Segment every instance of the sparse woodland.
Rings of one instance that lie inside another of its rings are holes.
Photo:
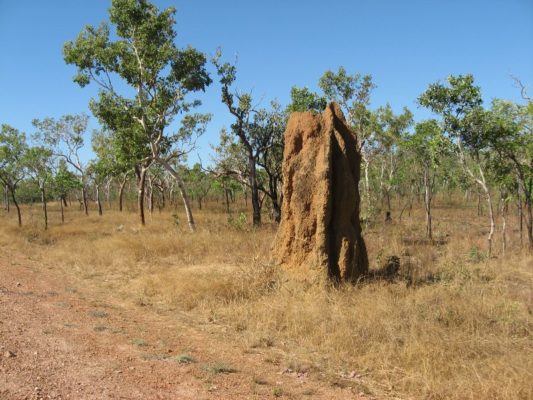
[[[434,116],[417,122],[408,108],[396,114],[391,106],[373,108],[372,93],[377,84],[370,76],[340,68],[319,76],[317,94],[305,87],[290,87],[291,104],[260,102],[239,85],[237,65],[227,62],[220,49],[211,60],[193,47],[181,48],[176,44],[174,9],[159,10],[147,1],[113,0],[107,24],[86,28],[63,48],[64,60],[77,71],[73,81],[80,86],[95,85],[100,91],[90,102],[91,117],[81,114],[33,120],[33,133],[2,124],[0,135],[0,177],[2,198],[0,244],[59,267],[71,280],[93,283],[130,302],[156,310],[187,312],[194,320],[227,326],[230,338],[245,347],[264,347],[271,352],[270,362],[294,369],[309,368],[330,384],[345,385],[378,398],[479,399],[532,399],[533,374],[533,105],[526,83],[519,78],[509,79],[523,99],[519,104],[498,98],[486,105],[472,75],[449,76],[445,81],[430,83],[416,101]],[[400,259],[400,271],[389,279],[364,279],[355,284],[327,287],[311,285],[272,264],[269,253],[280,218],[284,127],[291,112],[321,112],[330,101],[337,101],[357,135],[361,156],[361,219],[372,272],[383,268],[392,255]],[[232,120],[231,127],[220,127],[220,141],[212,146],[212,159],[191,165],[187,156],[197,151],[196,139],[207,131],[211,115],[196,112],[200,90],[220,98]],[[89,117],[97,120],[101,129],[91,133],[87,129]],[[91,147],[93,159],[83,157]]]

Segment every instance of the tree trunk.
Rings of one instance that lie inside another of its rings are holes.
[[[9,191],[9,190],[7,185],[5,185],[4,190],[4,197],[5,209],[9,214],[10,210]]]
[[[47,230],[48,226],[47,204],[46,200],[46,196],[44,184],[42,184],[40,190],[41,188],[41,197],[42,205],[44,220],[44,229]]]
[[[64,204],[62,200],[60,198],[60,203],[61,217],[61,221],[63,225],[64,222]],[[64,197],[63,198],[64,200]]]
[[[199,210],[202,210],[202,198],[199,196],[198,195],[197,201]]]
[[[146,198],[147,196],[148,205],[150,216],[152,215],[154,206],[153,205],[154,196],[153,195],[153,182],[150,176],[148,179],[148,192]]]
[[[128,176],[126,174],[120,185],[119,192],[119,212],[122,212],[123,210],[123,197],[125,186],[126,185]]]
[[[424,180],[425,196],[424,198],[426,214],[426,232],[428,239],[433,240],[432,233],[432,227],[431,204],[432,197],[431,190],[431,184],[430,180],[429,171],[426,169],[424,172]]]
[[[370,209],[370,193],[369,172],[369,165],[370,163],[363,149],[361,149],[362,158],[363,160],[365,181],[365,189],[366,207]]]
[[[106,184],[106,193],[105,193],[107,205],[108,205],[108,209],[111,209],[111,205],[110,196],[111,186],[113,179],[114,178],[110,178]]]
[[[520,248],[524,247],[523,246],[523,208],[521,196],[521,187],[522,186],[518,185],[517,192],[517,206],[518,212],[519,226]]]
[[[99,216],[102,216],[103,212],[102,211],[102,206],[100,198],[100,185],[97,184],[96,187],[96,201],[98,209]]]
[[[500,210],[502,218],[502,255],[506,254],[507,245],[506,234],[507,220],[506,222],[507,210],[507,204],[506,197],[502,192],[501,199],[501,205]]]
[[[228,190],[224,185],[224,194],[226,209],[227,214],[229,215],[230,213],[230,206],[229,199]]]
[[[256,166],[254,157],[249,153],[248,159],[250,172],[249,177],[250,188],[251,188],[253,215],[253,226],[259,226],[261,223],[261,207],[259,197],[259,192],[257,183]]]
[[[145,179],[147,170],[145,168],[141,168],[139,172],[138,168],[136,171],[137,177],[138,205],[138,209],[141,225],[145,225],[144,202]]]
[[[60,198],[60,203],[61,201],[63,206],[64,204],[64,207],[68,207],[67,201],[66,200],[66,196],[64,195],[63,194]]]
[[[158,158],[155,160],[160,163],[175,179],[179,189],[183,202],[188,222],[189,228],[193,233],[195,230],[195,225],[193,216],[189,201],[186,190],[185,185],[181,177],[169,163],[165,160]]]
[[[82,203],[85,215],[88,215],[88,204],[87,193],[87,189],[84,183],[82,183]]]
[[[13,202],[17,210],[18,224],[19,227],[23,226],[22,225],[21,212],[20,208],[16,199],[15,193],[15,189],[14,188],[10,188],[10,190]]]

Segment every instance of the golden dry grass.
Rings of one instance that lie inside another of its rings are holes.
[[[92,285],[120,296],[127,301],[165,311],[176,310],[187,313],[193,321],[212,322],[228,327],[226,336],[248,348],[265,347],[272,354],[271,361],[293,369],[314,369],[332,384],[349,384],[381,398],[461,399],[533,399],[533,348],[531,315],[533,311],[533,257],[519,249],[515,221],[510,222],[510,248],[506,256],[499,254],[499,235],[495,239],[496,258],[488,260],[484,257],[486,217],[477,217],[475,208],[456,205],[440,206],[435,209],[435,234],[442,244],[431,245],[423,241],[424,224],[421,209],[391,225],[370,226],[365,233],[372,267],[378,266],[389,254],[401,255],[402,269],[412,279],[393,282],[366,282],[334,289],[308,283],[270,265],[269,250],[276,230],[270,225],[255,230],[229,222],[217,204],[211,204],[204,210],[196,213],[198,232],[191,234],[182,226],[175,226],[173,212],[154,213],[144,229],[140,227],[134,213],[105,212],[103,218],[93,214],[86,218],[76,210],[69,210],[66,223],[60,226],[57,211],[52,212],[50,230],[43,232],[38,208],[24,210],[25,226],[21,229],[16,228],[14,214],[1,216],[0,245],[13,248],[63,272],[79,285]]]

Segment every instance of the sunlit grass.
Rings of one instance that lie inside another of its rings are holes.
[[[485,256],[486,217],[477,217],[475,208],[463,207],[435,207],[435,235],[439,244],[432,245],[423,240],[424,222],[422,209],[416,209],[391,225],[378,224],[367,228],[365,235],[372,267],[376,268],[390,255],[400,255],[403,274],[409,277],[395,282],[366,282],[334,289],[310,283],[272,265],[269,255],[276,229],[270,224],[258,229],[230,224],[221,206],[213,203],[196,212],[198,231],[192,235],[185,226],[175,224],[174,211],[155,212],[147,218],[147,227],[140,227],[134,212],[105,211],[103,218],[93,213],[86,218],[77,210],[68,210],[66,223],[62,226],[52,205],[49,231],[43,231],[38,207],[24,209],[25,226],[21,229],[16,228],[15,215],[1,215],[0,243],[62,271],[70,281],[99,288],[102,296],[117,296],[126,301],[160,310],[186,312],[194,320],[213,321],[230,327],[228,339],[250,348],[262,348],[278,352],[280,363],[288,365],[311,365],[313,370],[321,371],[333,381],[339,377],[352,376],[353,384],[377,395],[437,399],[527,399],[533,397],[533,350],[531,314],[533,310],[533,257],[520,250],[516,222],[511,220],[508,234],[510,247],[505,257],[499,254],[498,233],[495,237],[495,258],[487,260]]]

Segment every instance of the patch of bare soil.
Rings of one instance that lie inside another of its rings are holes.
[[[21,399],[257,399],[280,398],[346,399],[363,398],[349,388],[335,387],[311,374],[304,372],[283,371],[281,366],[270,363],[263,349],[244,350],[217,334],[192,324],[188,317],[177,314],[161,315],[149,309],[121,302],[110,293],[103,295],[101,289],[88,286],[81,288],[70,287],[65,277],[54,268],[38,264],[19,255],[7,254],[7,249],[0,249],[0,400]]]

